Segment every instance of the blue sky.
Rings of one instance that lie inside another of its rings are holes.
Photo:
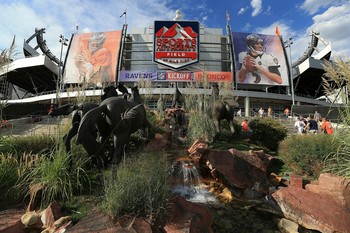
[[[98,0],[66,0],[62,1],[52,0],[1,0],[0,5],[1,12],[0,37],[0,50],[8,48],[14,35],[16,36],[17,56],[23,57],[22,52],[23,41],[31,36],[37,28],[46,28],[44,38],[51,51],[58,57],[60,53],[59,37],[62,33],[68,39],[75,32],[75,28],[78,23],[80,33],[117,30],[122,28],[125,18],[119,16],[127,9],[127,16],[126,21],[129,28],[147,27],[153,24],[154,20],[172,20],[175,16],[175,10],[179,9],[182,11],[184,20],[197,20],[206,27],[225,28],[226,20],[226,9],[229,13],[232,31],[241,32],[252,32],[264,34],[274,34],[277,23],[283,38],[293,37],[292,53],[293,61],[301,56],[306,49],[311,39],[308,33],[312,30],[320,32],[321,37],[332,43],[333,56],[350,56],[350,48],[349,44],[350,36],[350,0],[344,0]]]

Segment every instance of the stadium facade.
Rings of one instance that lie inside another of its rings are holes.
[[[46,29],[36,29],[34,34],[24,42],[23,49],[26,58],[13,61],[1,71],[0,86],[0,96],[3,106],[3,115],[9,119],[37,112],[45,113],[51,104],[62,104],[75,101],[83,96],[97,102],[106,85],[122,83],[129,88],[137,84],[144,83],[149,86],[141,89],[141,94],[151,94],[146,103],[151,107],[155,107],[160,95],[169,96],[173,93],[176,85],[184,95],[194,91],[189,86],[197,85],[199,92],[208,92],[203,83],[229,85],[233,95],[238,97],[237,101],[245,116],[251,116],[256,109],[271,107],[275,113],[282,113],[284,108],[312,110],[317,107],[320,112],[327,111],[331,103],[316,99],[324,95],[322,86],[323,62],[330,59],[331,51],[331,44],[320,37],[318,33],[310,32],[311,40],[302,57],[290,65],[290,41],[284,41],[281,35],[267,35],[251,33],[232,32],[228,24],[225,31],[220,28],[206,28],[195,21],[185,21],[180,18],[169,21],[156,21],[148,27],[131,29],[125,24],[121,30],[80,34],[76,33],[68,40],[61,36],[62,49],[59,58],[52,54],[47,46],[43,37]],[[239,73],[243,62],[247,71],[248,64],[243,56],[254,52],[251,43],[261,44],[263,48],[255,62],[269,71],[278,70],[278,81],[265,77],[265,73],[253,68],[245,78],[241,78]],[[67,48],[66,56],[62,58],[62,51]],[[35,46],[30,45],[36,38]]]

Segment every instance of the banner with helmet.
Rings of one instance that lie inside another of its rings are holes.
[[[288,70],[288,66],[280,38],[276,35],[268,35],[253,33],[232,32],[232,37],[234,49],[235,62],[236,78],[237,84],[246,84],[272,86],[278,85],[285,86],[289,86]]]
[[[85,84],[88,86],[95,86],[102,87],[111,82],[115,82],[117,61],[119,52],[119,48],[122,32],[120,31],[112,31],[108,32],[101,32],[78,34],[74,35],[68,52],[63,77],[63,84]]]

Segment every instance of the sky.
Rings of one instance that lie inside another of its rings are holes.
[[[195,20],[200,22],[203,26],[211,28],[222,28],[224,33],[227,19],[226,10],[230,17],[229,24],[233,32],[244,32],[275,35],[276,24],[284,40],[292,37],[291,53],[293,61],[302,56],[311,40],[310,31],[319,32],[321,37],[326,41],[331,43],[333,49],[332,58],[339,57],[350,57],[350,32],[349,28],[350,22],[350,0],[66,0],[62,1],[52,0],[1,0],[0,5],[1,12],[0,17],[1,21],[0,28],[0,50],[9,48],[14,35],[16,39],[16,59],[24,56],[22,50],[24,40],[28,39],[35,31],[35,28],[46,28],[44,38],[48,47],[55,56],[60,57],[61,45],[59,41],[60,34],[70,40],[78,25],[78,33],[95,32],[121,30],[123,23],[127,23],[129,29],[147,27],[154,24],[154,20],[173,20],[177,9],[182,12],[183,20]],[[35,38],[30,44],[35,47]],[[67,47],[63,47],[63,53],[65,54]],[[127,14],[120,17],[125,10]]]

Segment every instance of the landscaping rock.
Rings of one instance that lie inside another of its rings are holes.
[[[165,225],[164,230],[168,233],[183,233],[187,232],[196,233],[212,233],[212,216],[208,208],[202,205],[196,203],[188,202],[184,197],[176,196],[170,200],[171,206],[171,210],[170,217]]]
[[[350,210],[337,202],[327,195],[323,195],[311,192],[294,186],[291,186],[286,188],[282,188],[271,195],[287,219],[291,220],[308,229],[315,230],[325,233],[330,232],[335,232],[350,233]]]

